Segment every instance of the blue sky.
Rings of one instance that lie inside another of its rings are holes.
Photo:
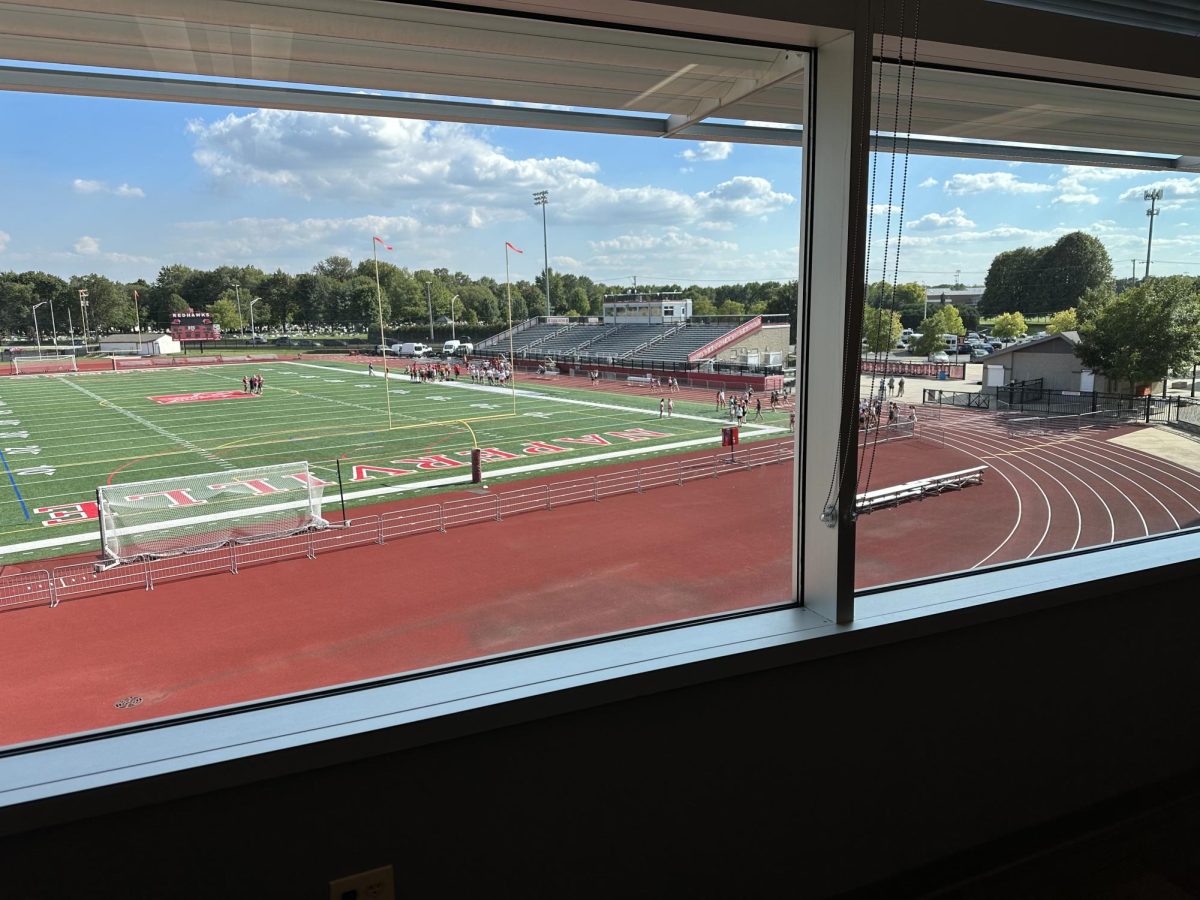
[[[794,278],[798,245],[800,154],[793,148],[716,144],[296,112],[0,92],[0,113],[7,126],[0,150],[4,203],[0,211],[0,269],[40,269],[64,276],[94,272],[122,280],[153,279],[161,266],[177,262],[207,268],[228,264],[301,272],[332,253],[358,260],[370,255],[372,234],[379,234],[397,249],[386,258],[412,269],[438,267],[503,278],[505,240],[527,251],[513,258],[513,278],[532,278],[542,267],[542,221],[530,193],[547,188],[551,266],[613,284],[675,281],[706,284]],[[1131,258],[1145,259],[1146,225],[1142,189],[1157,184],[1166,191],[1155,229],[1154,273],[1200,272],[1200,176],[914,156],[909,160],[900,266],[888,250],[886,274],[908,281],[980,283],[995,252],[1022,245],[1041,246],[1076,228],[1097,235],[1109,248],[1117,275],[1129,274]],[[873,210],[872,281],[884,275],[890,157],[880,156]],[[893,242],[900,222],[901,168],[897,165],[890,230]]]

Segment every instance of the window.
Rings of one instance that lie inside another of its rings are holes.
[[[758,345],[769,327],[786,350],[796,309],[807,52],[793,47],[739,44],[389,4],[363,4],[363,18],[257,10],[230,21],[143,19],[118,11],[94,15],[101,37],[10,65],[1,99],[10,130],[4,247],[5,314],[17,357],[70,358],[81,377],[8,378],[1,387],[11,479],[2,502],[7,559],[22,567],[5,584],[5,677],[14,693],[37,693],[28,679],[52,643],[72,650],[54,663],[63,684],[83,684],[7,721],[4,743],[12,745],[382,679],[797,602],[791,532],[795,445],[783,370],[754,361],[706,371],[697,354]],[[202,316],[209,326],[187,325],[174,352],[139,357],[104,342],[111,332],[159,332]],[[721,324],[679,317],[664,296],[704,304]],[[56,34],[63,24],[48,10],[12,27]],[[46,149],[48,122],[76,137]],[[104,558],[57,558],[101,546]],[[471,341],[467,360],[445,351]],[[131,43],[113,69],[112,46]]]
[[[857,523],[856,585],[861,589],[981,570],[1192,530],[1200,521],[1200,454],[1196,453],[1195,363],[1200,356],[1200,250],[1190,221],[1200,179],[1187,171],[1196,149],[1197,100],[936,68],[902,74],[897,103],[895,66],[883,65],[878,78],[884,89],[870,206],[869,295],[859,389],[862,426],[857,470],[863,507]],[[917,332],[898,349],[894,340],[906,327]]]

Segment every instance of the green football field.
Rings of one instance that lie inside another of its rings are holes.
[[[237,479],[234,469],[307,460],[312,475],[330,483],[323,493],[327,511],[338,505],[338,467],[347,507],[450,489],[469,480],[471,448],[483,450],[485,478],[490,482],[562,473],[565,478],[585,467],[716,447],[726,418],[708,405],[677,400],[673,417],[660,419],[656,397],[568,389],[540,380],[518,382],[517,391],[460,381],[421,385],[396,372],[385,382],[378,370],[372,378],[364,366],[317,361],[242,365],[219,365],[58,376],[11,377],[0,381],[0,443],[5,471],[0,476],[0,564],[98,549],[95,494],[99,485],[179,478],[179,487],[202,486],[209,480],[188,477],[209,474]],[[764,413],[765,423],[745,425],[741,436],[747,441],[786,433],[788,413]],[[262,396],[243,395],[241,378],[258,372],[265,379]]]

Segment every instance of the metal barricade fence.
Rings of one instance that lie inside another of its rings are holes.
[[[793,439],[787,438],[770,444],[750,446],[723,454],[649,464],[635,468],[497,492],[486,496],[461,498],[441,503],[354,517],[345,524],[305,533],[223,546],[195,553],[125,564],[101,570],[91,561],[60,566],[49,572],[42,570],[0,576],[0,609],[43,604],[53,607],[63,600],[140,588],[151,591],[158,583],[218,573],[237,573],[240,568],[282,560],[316,556],[322,553],[424,533],[445,532],[448,528],[582,502],[587,502],[703,478],[717,477],[720,473],[786,462],[794,457]]]
[[[443,530],[441,504],[408,509],[387,511],[381,515],[381,534],[385,542],[392,538]]]
[[[20,606],[41,604],[56,605],[49,574],[45,569],[27,572],[17,573],[0,578],[0,609]]]

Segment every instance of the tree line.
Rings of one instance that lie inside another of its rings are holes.
[[[49,334],[52,322],[59,334],[82,333],[81,313],[86,312],[90,332],[129,332],[139,323],[143,329],[165,329],[173,312],[210,312],[225,333],[239,332],[250,324],[252,300],[254,327],[274,330],[286,325],[301,325],[317,329],[378,330],[380,307],[387,327],[428,323],[430,305],[435,318],[446,316],[466,325],[500,326],[509,320],[505,285],[488,276],[477,278],[443,268],[412,270],[383,261],[378,263],[379,302],[373,259],[354,263],[346,257],[330,256],[299,275],[279,270],[269,273],[252,266],[200,269],[178,264],[163,266],[153,281],[118,282],[96,274],[76,275],[66,279],[40,271],[0,272],[0,328],[5,334],[34,336],[33,305],[40,304],[36,319],[43,335]],[[696,316],[788,314],[794,330],[797,282],[764,281],[714,286],[667,284],[638,284],[637,292],[680,291],[692,301]],[[610,285],[581,276],[549,270],[551,311],[553,315],[601,316],[604,295],[632,291],[630,285]],[[536,279],[515,281],[510,285],[513,322],[546,313],[545,277],[539,274]],[[87,291],[85,311],[80,309],[80,291]]]

